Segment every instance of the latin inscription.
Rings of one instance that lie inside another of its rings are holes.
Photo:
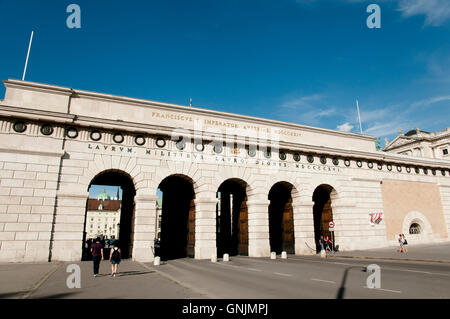
[[[104,153],[114,153],[122,155],[145,157],[152,159],[159,159],[177,161],[184,161],[202,164],[238,165],[241,166],[243,165],[256,167],[289,170],[302,170],[335,173],[340,173],[343,168],[324,165],[317,165],[297,163],[288,161],[282,161],[236,156],[222,156],[214,154],[198,153],[192,152],[176,151],[131,147],[126,147],[88,143],[88,149],[93,152]]]

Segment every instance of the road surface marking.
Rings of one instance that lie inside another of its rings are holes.
[[[333,262],[333,264],[346,265],[353,266],[357,264],[342,263],[338,262]]]
[[[336,282],[332,281],[325,280],[313,278],[311,278],[311,280],[316,281],[330,283],[336,284]]]
[[[421,271],[406,269],[400,271],[412,272],[419,273],[428,274],[432,274],[434,273],[423,271]]]
[[[261,272],[263,270],[252,268],[245,268],[248,270]]]
[[[289,277],[293,275],[289,274],[279,273],[275,272],[274,274],[282,276],[289,276]]]
[[[378,288],[368,288],[367,286],[363,286],[363,288],[364,288],[372,290],[378,290],[390,292],[397,293],[403,293],[400,291],[392,290],[388,289]]]

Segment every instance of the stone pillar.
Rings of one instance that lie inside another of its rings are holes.
[[[256,200],[251,200],[247,201],[248,213],[248,224],[249,240],[248,253],[250,257],[270,257],[269,225],[268,208],[269,208],[270,200],[258,199]]]
[[[52,231],[49,235],[50,241],[50,255],[51,261],[80,261],[82,257],[83,244],[83,236],[86,214],[86,208],[87,200],[89,196],[89,192],[77,193],[70,194],[64,193],[58,193],[56,197],[56,213],[54,217]]]
[[[298,198],[293,198],[294,220],[295,242],[295,255],[314,255],[316,252],[316,246],[314,236],[314,227],[313,210],[314,202],[310,200],[301,200]]]
[[[217,199],[213,198],[199,198],[195,199],[195,259],[210,259],[217,254],[216,239],[216,211]]]
[[[134,226],[133,235],[134,240],[133,243],[132,259],[135,261],[144,262],[152,262],[154,259],[154,243],[156,227],[156,211],[157,195],[137,195],[135,198]]]

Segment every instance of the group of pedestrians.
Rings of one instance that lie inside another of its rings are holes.
[[[407,247],[408,243],[406,239],[404,234],[399,234],[398,243],[399,241],[400,248],[399,252],[407,254],[408,251],[406,245]]]
[[[320,241],[321,250],[332,251],[333,251],[333,243],[329,238],[328,236],[324,237],[325,236],[321,236]]]
[[[100,238],[96,238],[95,243],[91,247],[91,251],[93,259],[93,267],[94,277],[96,277],[99,273],[100,262],[104,259],[104,247],[101,242]],[[121,252],[117,241],[115,241],[109,255],[109,260],[111,264],[111,276],[114,277],[118,274],[118,266],[121,260]]]

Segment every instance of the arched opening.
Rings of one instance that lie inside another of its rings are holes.
[[[293,208],[291,192],[293,188],[291,184],[283,182],[279,182],[272,187],[269,193],[269,198],[270,202],[269,207],[269,222],[270,244],[271,251],[278,254],[284,251],[290,254],[295,254],[294,233]]]
[[[331,205],[331,193],[334,189],[328,185],[319,185],[315,190],[313,194],[313,200],[314,204],[313,208],[314,224],[314,230],[316,246],[316,252],[320,252],[321,248],[320,242],[321,236],[326,237],[333,241],[333,246],[336,246],[332,232],[329,231],[329,222],[333,220],[333,215]]]
[[[414,235],[416,235],[421,234],[422,230],[421,226],[419,225],[421,224],[416,223],[412,223],[409,228],[409,234]]]
[[[160,241],[160,256],[162,260],[168,260],[189,257],[194,257],[195,233],[195,206],[194,202],[195,194],[192,181],[187,177],[179,175],[173,175],[164,179],[158,187],[162,195],[161,202],[161,218]]]
[[[216,210],[216,219],[217,233],[216,240],[218,257],[222,256],[226,253],[231,256],[236,255],[248,255],[248,218],[247,203],[246,184],[243,180],[231,179],[222,183],[218,190],[217,194],[218,202]]]
[[[91,259],[90,246],[95,238],[100,237],[102,243],[105,249],[105,256],[108,256],[108,250],[113,243],[118,241],[122,254],[122,258],[131,258],[133,241],[134,217],[134,211],[135,207],[134,198],[136,194],[135,188],[131,177],[120,171],[105,171],[96,176],[91,182],[89,186],[89,197],[86,204],[85,225],[85,229],[83,239],[83,250],[82,259],[87,260]]]

